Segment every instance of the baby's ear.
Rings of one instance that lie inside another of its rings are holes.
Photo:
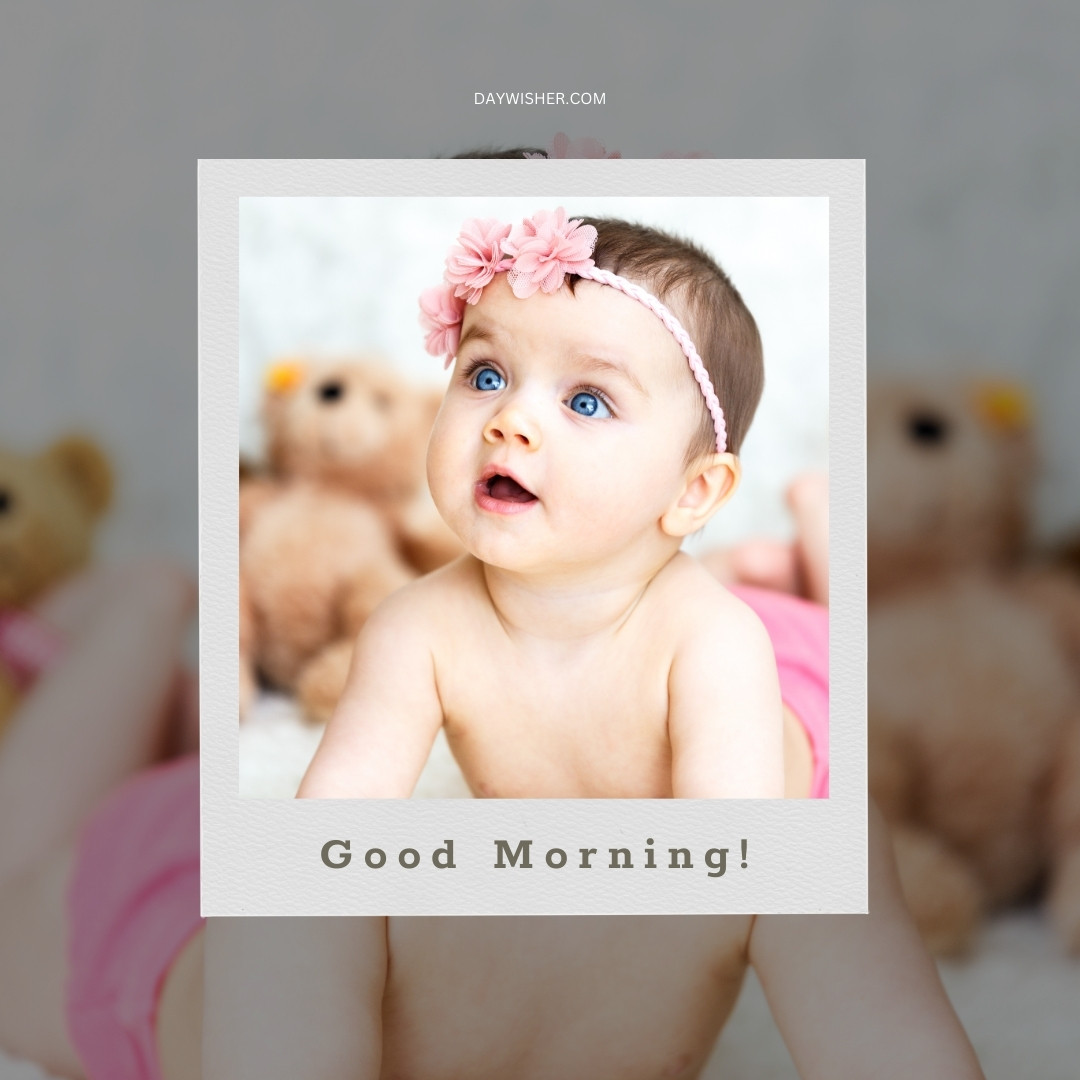
[[[741,479],[741,466],[737,456],[728,453],[710,455],[697,463],[688,471],[685,485],[679,497],[663,515],[660,522],[662,530],[669,536],[680,538],[690,535],[703,527],[715,513],[735,492]]]

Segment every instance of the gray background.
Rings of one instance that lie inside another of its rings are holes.
[[[1034,386],[1041,411],[1047,466],[1039,493],[1042,530],[1054,533],[1080,519],[1080,441],[1071,414],[1080,395],[1078,272],[1080,142],[1075,136],[1077,10],[1074,5],[983,3],[740,5],[627,3],[615,8],[553,2],[542,5],[397,5],[392,12],[311,4],[287,12],[278,5],[26,5],[9,10],[0,40],[0,136],[5,166],[0,192],[0,357],[0,440],[32,446],[77,423],[105,439],[121,472],[120,502],[105,532],[106,555],[171,552],[193,568],[196,562],[195,163],[198,157],[424,157],[486,143],[548,143],[556,131],[596,136],[628,157],[693,152],[732,157],[866,157],[868,164],[868,297],[870,368],[972,364],[1020,374]],[[588,107],[475,107],[474,90],[543,88],[603,90],[608,104]]]
[[[627,156],[696,151],[717,155],[866,157],[868,164],[869,366],[955,365],[962,356],[1028,377],[1038,392],[1049,462],[1040,493],[1044,530],[1080,523],[1080,437],[1073,417],[1080,394],[1079,142],[1076,137],[1080,8],[1066,1],[971,0],[868,5],[857,0],[748,4],[626,2],[604,8],[580,3],[405,5],[371,15],[358,4],[309,3],[284,13],[276,2],[144,6],[103,1],[92,5],[18,3],[6,6],[0,44],[0,441],[44,442],[66,424],[80,421],[108,442],[121,468],[121,502],[107,538],[106,553],[171,551],[194,568],[197,553],[195,163],[198,156],[428,156],[481,142],[548,141],[556,131],[597,136]],[[1076,1072],[1077,964],[1061,956],[1041,924],[1021,913],[992,927],[978,963],[949,966],[946,982],[992,1076],[1073,1080]],[[752,981],[708,1075],[790,1080],[795,1073]],[[592,109],[471,109],[474,84],[581,83],[583,70],[610,103]]]

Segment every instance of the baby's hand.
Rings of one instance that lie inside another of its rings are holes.
[[[417,783],[443,719],[435,682],[433,661],[425,629],[423,602],[414,587],[403,588],[387,599],[366,622],[358,638],[346,688],[296,795],[302,798],[369,798],[408,797]]]

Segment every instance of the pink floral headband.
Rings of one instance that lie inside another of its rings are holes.
[[[552,294],[562,286],[565,275],[571,274],[615,288],[650,309],[675,337],[700,388],[713,421],[718,453],[726,449],[726,428],[723,413],[708,374],[689,335],[669,309],[656,297],[631,281],[595,266],[591,255],[597,239],[596,229],[578,219],[569,220],[563,207],[553,211],[541,210],[516,227],[491,219],[468,219],[447,258],[443,284],[426,290],[420,295],[421,323],[426,332],[425,346],[431,355],[445,355],[448,368],[457,351],[466,304],[476,304],[497,273],[504,272],[515,296],[524,300],[539,291]]]

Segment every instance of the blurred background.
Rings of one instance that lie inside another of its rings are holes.
[[[118,506],[108,527],[108,550],[167,549],[195,566],[195,169],[199,156],[428,157],[484,146],[548,145],[558,131],[595,136],[625,157],[696,153],[735,157],[866,157],[870,370],[968,363],[1020,375],[1036,394],[1046,463],[1039,490],[1039,526],[1049,534],[1072,525],[1080,498],[1080,461],[1070,407],[1080,394],[1075,243],[1080,214],[1075,195],[1080,149],[1071,131],[1076,73],[1066,42],[1075,39],[1078,18],[1067,4],[916,4],[897,10],[833,1],[773,12],[687,3],[680,19],[643,5],[615,19],[566,3],[510,12],[501,4],[422,13],[405,4],[376,18],[362,11],[232,5],[214,9],[213,29],[173,9],[47,6],[22,15],[4,37],[2,129],[6,177],[0,193],[3,385],[0,425],[6,439],[33,444],[74,423],[106,434],[122,473]],[[473,91],[537,85],[605,91],[607,104],[570,108],[473,106]],[[549,47],[542,68],[528,70],[512,48],[486,47],[485,34]]]
[[[1074,138],[1080,8],[1062,3],[952,0],[884,6],[837,0],[794,5],[624,4],[616,12],[555,0],[539,7],[398,5],[377,13],[363,6],[232,4],[209,8],[123,4],[14,6],[0,38],[0,138],[5,160],[0,195],[0,443],[30,450],[77,426],[102,442],[116,470],[117,502],[102,528],[99,560],[163,554],[197,567],[195,175],[198,157],[430,157],[482,146],[549,146],[557,132],[595,137],[625,157],[695,154],[722,157],[851,157],[867,159],[869,365],[871,374],[971,371],[1011,376],[1030,392],[1042,466],[1030,475],[1038,537],[1052,543],[1080,524],[1080,304],[1080,201],[1080,140]],[[1040,908],[1028,906],[989,923],[972,959],[943,965],[945,982],[991,1076],[1074,1077],[1080,1049],[1080,970],[1050,934]],[[710,1067],[712,1075],[780,1078],[794,1072],[752,981]],[[607,104],[577,108],[473,106],[474,91],[539,88],[603,91]]]

